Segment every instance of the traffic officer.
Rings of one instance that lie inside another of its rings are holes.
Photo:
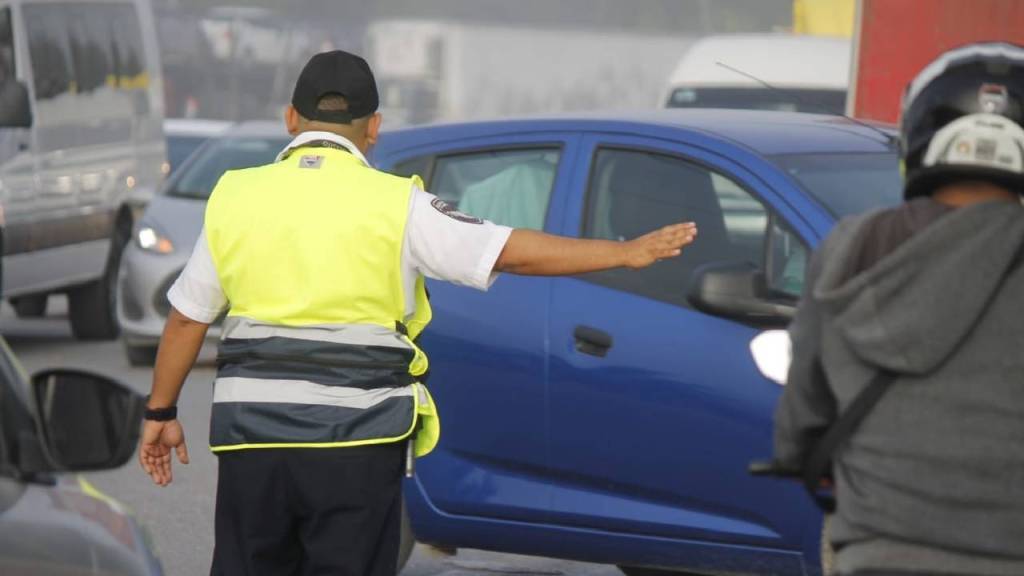
[[[401,178],[372,169],[363,155],[376,143],[381,122],[374,76],[364,59],[339,50],[315,55],[300,73],[284,122],[294,139],[270,165],[225,173],[209,199],[204,226],[188,264],[167,295],[172,306],[160,344],[140,450],[140,463],[158,486],[171,483],[171,449],[184,465],[189,459],[175,404],[211,323],[228,309],[218,353],[209,442],[219,461],[212,575],[326,574],[356,576],[391,576],[396,572],[400,519],[400,485],[408,447],[423,456],[437,443],[438,429],[433,401],[420,381],[428,360],[414,342],[431,317],[423,276],[486,290],[501,271],[530,275],[570,275],[617,267],[639,268],[678,254],[697,234],[693,223],[672,225],[627,242],[573,239],[500,226],[465,215],[425,191],[419,178]]]

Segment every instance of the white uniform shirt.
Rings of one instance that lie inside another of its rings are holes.
[[[415,282],[420,275],[486,291],[498,276],[492,269],[513,229],[462,215],[435,196],[414,187],[411,197],[401,259],[407,320],[415,310]],[[204,231],[200,234],[188,263],[167,294],[169,302],[177,310],[194,321],[212,323],[229,304],[221,287]],[[290,150],[316,140],[327,140],[343,146],[365,164],[369,165],[363,154],[347,139],[329,132],[305,132],[296,137],[279,155],[278,160]]]

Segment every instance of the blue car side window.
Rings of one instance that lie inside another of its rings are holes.
[[[430,185],[431,192],[448,202],[458,206],[459,211],[506,226],[539,230],[543,228],[560,156],[560,149],[547,147],[534,149],[499,150],[444,156],[436,160]]]
[[[616,270],[589,275],[589,279],[599,283],[688,308],[687,294],[693,271],[703,265],[715,262],[748,262],[760,267],[764,265],[770,218],[767,207],[735,181],[702,165],[673,156],[642,150],[605,148],[598,150],[594,162],[587,198],[587,210],[583,233],[585,237],[619,240],[631,239],[662,226],[681,221],[695,221],[700,231],[696,242],[686,248],[681,257],[664,261],[640,271]],[[785,292],[799,288],[793,279],[800,273],[803,257],[792,248],[786,253],[793,258],[783,275],[791,280]]]
[[[543,229],[560,157],[560,150],[552,146],[533,149],[512,149],[480,151],[438,157],[420,156],[398,162],[390,171],[401,176],[419,175],[427,181],[429,191],[449,203],[457,207],[459,211],[506,226],[539,230]]]

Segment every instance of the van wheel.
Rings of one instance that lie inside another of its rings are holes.
[[[158,348],[157,346],[141,345],[132,345],[125,342],[124,349],[126,357],[130,365],[136,367],[150,367],[155,364]]]
[[[48,301],[48,294],[40,294],[12,298],[10,302],[18,318],[37,318],[45,315]]]
[[[73,335],[79,340],[110,340],[116,338],[120,332],[116,314],[116,287],[118,272],[122,255],[130,234],[130,225],[118,225],[115,229],[107,264],[104,274],[100,279],[72,289],[68,291],[69,318]]]
[[[412,531],[405,503],[403,497],[402,504],[399,551],[397,567],[397,573],[401,573],[411,556],[415,543],[415,537]]]

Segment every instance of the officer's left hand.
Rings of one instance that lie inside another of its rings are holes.
[[[178,419],[166,421],[145,420],[139,451],[140,463],[145,471],[153,480],[156,485],[163,486],[170,484],[172,480],[171,449],[174,449],[180,462],[188,465],[189,459],[182,427]]]

